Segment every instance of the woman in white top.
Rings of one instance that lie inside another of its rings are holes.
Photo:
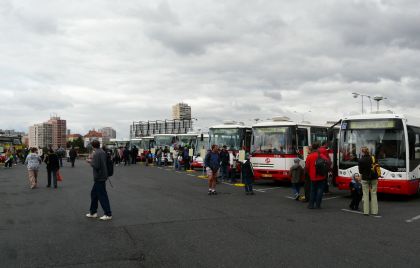
[[[30,186],[31,190],[37,187],[37,184],[38,172],[41,161],[41,159],[37,153],[37,148],[31,148],[30,151],[31,151],[28,155],[25,161],[25,165],[27,165],[28,170],[28,174]]]

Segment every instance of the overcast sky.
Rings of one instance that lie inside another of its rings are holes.
[[[50,114],[55,113],[67,120],[68,128],[77,133],[85,134],[88,129],[112,125],[117,131],[119,137],[128,137],[131,121],[171,118],[171,105],[183,101],[191,105],[199,127],[205,127],[231,118],[249,123],[256,118],[264,119],[279,115],[286,115],[296,120],[302,120],[302,114],[306,112],[305,119],[314,122],[338,120],[341,116],[361,111],[361,99],[352,99],[352,92],[387,96],[382,108],[414,115],[420,112],[418,93],[420,86],[420,1],[416,0],[306,0],[285,1],[265,0],[240,1],[236,0],[152,0],[76,0],[0,0],[0,128],[12,128],[26,131],[29,125],[47,120]],[[370,110],[369,102],[365,99],[366,110]]]

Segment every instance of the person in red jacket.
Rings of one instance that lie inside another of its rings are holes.
[[[332,170],[332,163],[329,155],[329,151],[327,143],[327,141],[323,141],[321,145],[318,150],[319,151],[321,155],[325,156],[328,160],[328,165],[330,170]],[[324,193],[326,194],[330,193],[329,188],[328,181],[328,177],[327,175],[324,187]]]
[[[322,199],[327,175],[319,175],[320,171],[317,172],[316,165],[317,159],[320,157],[329,163],[329,158],[322,154],[318,151],[319,147],[319,143],[313,143],[312,146],[312,153],[307,157],[306,162],[306,167],[305,165],[306,172],[308,172],[311,183],[311,187],[310,198],[308,208],[310,209],[317,208],[321,208],[321,203]]]

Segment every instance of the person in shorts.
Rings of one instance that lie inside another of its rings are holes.
[[[206,155],[204,163],[206,168],[208,179],[209,190],[208,193],[209,195],[213,195],[217,194],[216,189],[215,191],[216,186],[217,178],[220,167],[220,159],[218,147],[217,145],[213,144],[210,151]]]

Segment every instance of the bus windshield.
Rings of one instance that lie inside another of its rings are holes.
[[[210,129],[210,140],[211,144],[215,144],[219,146],[227,145],[228,150],[240,150],[242,146],[241,141],[241,129],[236,128],[230,129],[220,128],[222,129]]]
[[[197,148],[198,150],[207,149],[205,150],[209,149],[209,138],[207,137],[203,137],[203,141],[202,142],[200,137],[198,137],[197,144]]]
[[[192,136],[178,136],[178,146],[182,147],[189,146],[190,148],[194,148],[196,143],[197,137],[196,135]]]
[[[164,147],[166,146],[171,147],[175,142],[175,137],[173,136],[156,136],[155,139],[155,145],[158,149],[160,147]]]
[[[405,138],[403,124],[401,120],[391,119],[383,120],[365,120],[343,121],[340,134],[339,157],[339,165],[340,169],[346,169],[358,165],[358,161],[361,156],[361,147],[367,147],[373,156],[375,156],[381,167],[390,171],[397,172],[402,172],[406,171],[406,155]]]
[[[259,128],[253,128],[253,134],[252,153],[259,153],[282,154],[291,154],[296,153],[294,146],[293,131],[292,127],[263,127]]]

